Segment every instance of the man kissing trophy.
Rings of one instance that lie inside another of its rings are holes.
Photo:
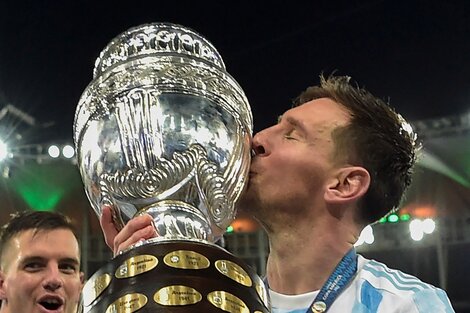
[[[87,282],[83,291],[83,311],[95,313],[148,312],[269,312],[269,301],[264,282],[241,260],[215,244],[235,216],[235,205],[246,184],[250,161],[250,141],[252,133],[252,116],[248,101],[239,85],[226,71],[222,58],[212,44],[191,29],[170,23],[153,23],[132,28],[115,37],[101,53],[95,64],[93,79],[81,96],[74,119],[74,137],[78,163],[88,199],[99,217],[103,206],[111,206],[115,227],[120,230],[132,217],[147,213],[151,215],[158,237],[139,243],[120,253],[98,270]]]

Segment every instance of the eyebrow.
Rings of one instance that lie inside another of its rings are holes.
[[[80,263],[77,259],[73,258],[64,258],[59,260],[60,263],[65,263],[63,262],[73,264],[78,266]]]
[[[29,257],[25,257],[21,262],[21,264],[25,264],[31,262],[47,262],[48,259],[45,258],[40,256],[27,256]],[[68,263],[73,264],[78,266],[80,264],[78,260],[79,259],[67,257],[65,258],[63,258],[59,259],[59,263]]]

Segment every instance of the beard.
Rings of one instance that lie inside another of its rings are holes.
[[[270,209],[271,206],[263,202],[261,191],[257,187],[257,185],[249,182],[240,197],[237,203],[236,202],[237,215],[242,216],[246,216],[255,219],[266,231],[267,227],[266,223],[268,220],[269,215],[273,213]]]
[[[253,208],[257,206],[258,198],[256,194],[255,188],[251,182],[251,180],[249,180],[236,204],[237,213],[238,212],[252,214],[253,210]]]

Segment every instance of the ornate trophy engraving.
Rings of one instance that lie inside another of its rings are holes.
[[[250,160],[250,140],[252,132],[252,119],[250,107],[242,89],[226,71],[222,58],[212,44],[192,30],[179,25],[164,23],[153,23],[132,28],[114,38],[101,53],[95,64],[94,77],[81,96],[75,115],[74,134],[78,162],[87,195],[95,212],[100,216],[103,204],[112,206],[114,223],[119,230],[133,217],[146,213],[151,215],[159,236],[129,248],[106,264],[93,275],[86,284],[83,293],[83,312],[130,312],[270,312],[266,288],[255,272],[236,257],[214,244],[235,216],[235,204],[245,186]]]

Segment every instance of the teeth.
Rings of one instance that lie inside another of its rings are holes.
[[[56,299],[46,299],[44,302],[51,304],[57,304],[60,302]]]

